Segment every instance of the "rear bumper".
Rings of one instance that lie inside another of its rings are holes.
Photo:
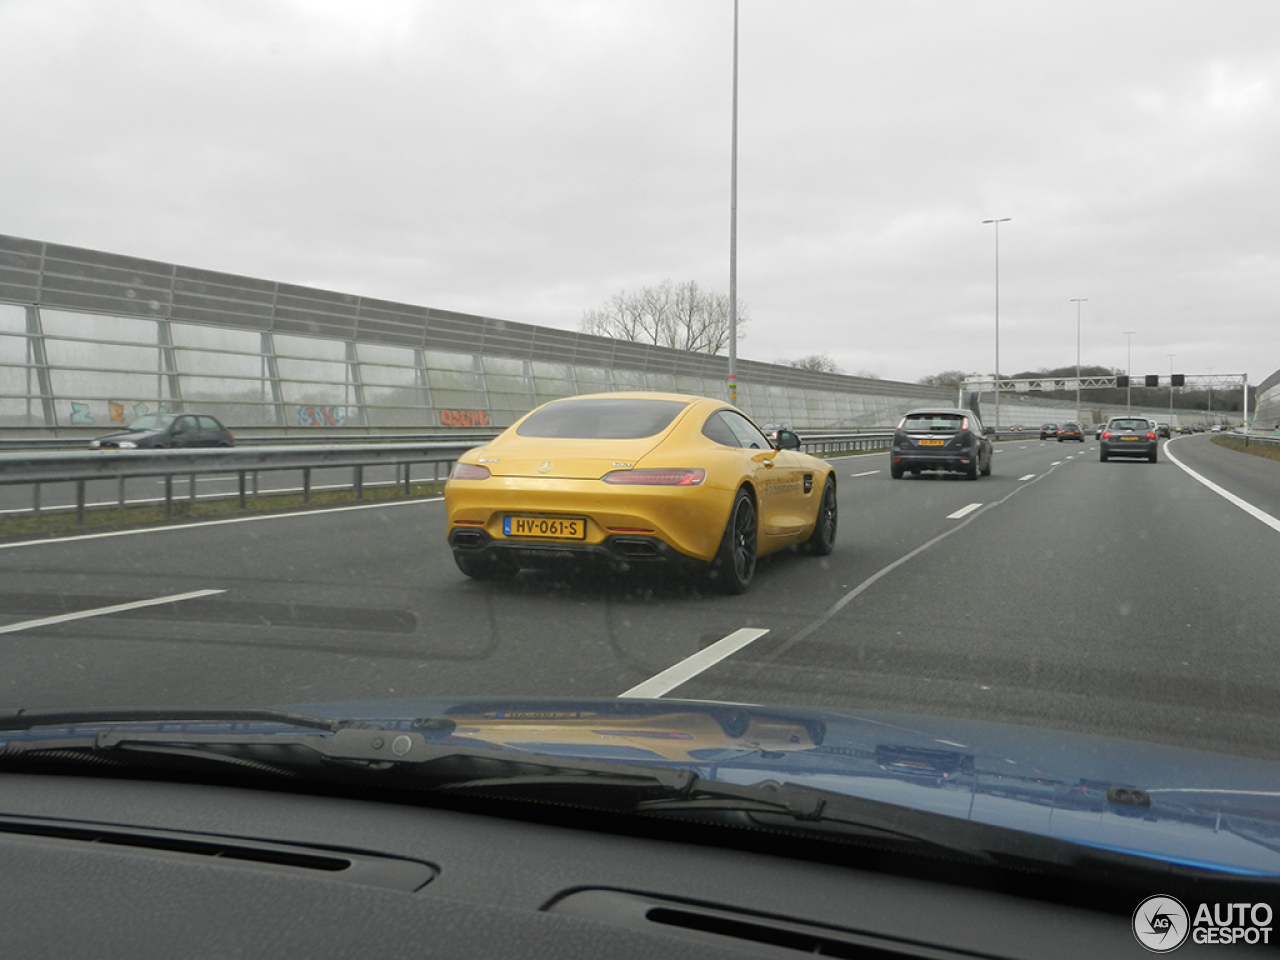
[[[891,450],[891,460],[892,464],[905,470],[961,472],[967,472],[980,454],[976,451],[942,451],[935,453],[916,450],[896,450]]]
[[[1132,457],[1149,458],[1157,449],[1157,441],[1147,441],[1123,443],[1107,441],[1103,440],[1100,447],[1101,452],[1110,457]]]
[[[496,539],[480,528],[459,527],[449,531],[448,542],[453,551],[479,555],[499,555],[513,558],[522,564],[531,565],[586,558],[601,560],[620,566],[672,564],[693,567],[699,565],[695,559],[679,552],[658,537],[632,534],[612,535],[597,543],[565,541]]]

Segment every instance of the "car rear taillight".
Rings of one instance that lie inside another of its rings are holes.
[[[1109,439],[1111,435],[1110,430],[1104,430],[1101,435],[1101,439]]]
[[[1148,432],[1147,437],[1149,440],[1153,440],[1157,439],[1156,432]]]
[[[449,476],[449,480],[482,480],[491,478],[491,472],[486,468],[482,466],[467,464],[459,462],[454,464]]]
[[[706,471],[702,469],[642,469],[614,471],[600,478],[605,482],[613,484],[630,485],[686,486],[700,485],[705,479]]]

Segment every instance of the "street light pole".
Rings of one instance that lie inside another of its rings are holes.
[[[738,41],[739,7],[738,0],[734,1],[732,76],[731,160],[730,237],[729,262],[729,318],[730,324],[729,337],[728,382],[730,402],[737,404],[737,177],[738,155]]]
[[[1081,354],[1081,304],[1089,298],[1073,298],[1068,302],[1075,302],[1077,306],[1077,353],[1076,376],[1076,409],[1075,418],[1077,423],[1081,422],[1080,403]]]
[[[1123,335],[1127,338],[1127,406],[1126,414],[1131,416],[1132,396],[1132,375],[1131,352],[1131,338],[1137,331],[1125,331]]]
[[[1168,355],[1170,363],[1169,407],[1169,422],[1171,431],[1173,424],[1173,397],[1174,393],[1173,388],[1173,359],[1178,355],[1174,354]]]
[[[1010,222],[1010,217],[983,220],[982,224],[994,224],[995,234],[995,384],[995,428],[998,434],[1000,427],[1000,361],[999,338],[999,225],[1004,222]]]

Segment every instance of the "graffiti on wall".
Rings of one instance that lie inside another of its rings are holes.
[[[440,423],[445,426],[460,427],[485,427],[490,425],[491,421],[486,411],[471,409],[446,409],[440,411]]]
[[[107,415],[110,422],[122,424],[152,412],[147,402],[134,402],[131,406],[131,416],[128,412],[130,405],[128,401],[107,401]],[[96,421],[91,404],[87,402],[70,401],[70,416],[68,421],[69,425],[94,425]],[[154,412],[158,414],[166,414],[172,412],[167,404],[159,403]]]
[[[332,406],[299,406],[296,412],[299,426],[308,427],[337,427],[344,426],[346,422],[346,409]]]

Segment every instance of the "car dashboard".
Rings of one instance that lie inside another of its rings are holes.
[[[550,805],[530,817],[375,798],[148,780],[15,773],[0,776],[0,879],[7,917],[0,929],[0,957],[380,957],[647,958],[823,955],[845,957],[1061,957],[1142,955],[1130,929],[1128,902],[1112,912],[954,882],[944,861],[906,876],[877,869],[860,847],[835,844],[819,859],[803,855],[808,844],[759,832],[693,823],[606,816]]]

